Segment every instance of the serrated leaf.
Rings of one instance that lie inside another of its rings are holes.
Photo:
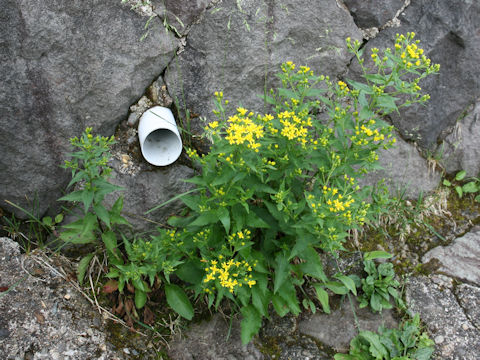
[[[105,223],[109,229],[111,228],[110,221],[110,217],[109,213],[102,204],[94,204],[93,207],[95,212],[99,219]]]
[[[243,317],[241,323],[241,336],[242,344],[244,345],[248,344],[253,337],[257,334],[262,324],[262,317],[252,305],[248,305],[241,309],[241,313]]]
[[[60,201],[69,201],[73,202],[77,201],[78,202],[82,201],[83,195],[83,190],[78,190],[80,191],[75,191],[62,197],[57,200]]]
[[[274,289],[274,293],[277,293],[278,291],[282,286],[288,277],[290,268],[289,263],[285,255],[283,254],[279,254],[276,256],[275,263],[275,270]]]
[[[146,304],[147,298],[147,293],[138,289],[135,289],[135,305],[137,309],[141,309]]]
[[[286,315],[289,311],[288,305],[287,305],[281,297],[277,294],[272,296],[272,303],[275,310],[280,317],[282,317]]]
[[[323,311],[328,314],[330,314],[329,299],[328,293],[322,288],[321,284],[315,283],[317,284],[313,284],[314,287],[317,294],[317,297],[320,302],[322,306]]]
[[[176,312],[181,316],[189,320],[193,319],[194,312],[193,307],[184,291],[178,286],[173,284],[165,284],[165,292],[168,305]]]
[[[201,213],[201,215],[194,220],[190,225],[193,226],[203,226],[218,222],[219,219],[217,214],[215,213],[217,212],[210,211],[206,211],[208,212]]]
[[[228,209],[224,207],[222,207],[218,209],[218,217],[225,229],[226,234],[229,234],[230,228],[230,214]]]
[[[95,254],[89,254],[87,255],[81,259],[77,266],[77,278],[78,282],[82,285],[83,284],[83,280],[84,278],[89,265],[94,255]]]
[[[327,279],[323,269],[323,265],[320,257],[314,248],[308,247],[301,253],[301,258],[306,261],[298,265],[304,274],[311,276],[317,279],[325,282]]]

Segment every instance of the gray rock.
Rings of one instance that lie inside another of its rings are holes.
[[[210,1],[211,0],[154,0],[153,2],[154,12],[164,19],[165,23],[180,35],[185,35],[188,31],[189,27],[202,15]]]
[[[169,216],[179,213],[184,206],[180,200],[174,201],[149,214],[144,214],[149,210],[172,199],[172,198],[193,188],[193,184],[183,181],[193,176],[193,170],[182,163],[182,157],[170,166],[160,167],[150,165],[142,156],[139,144],[137,130],[129,126],[124,122],[118,128],[116,136],[119,140],[112,148],[112,157],[108,164],[112,169],[110,182],[123,187],[126,191],[119,191],[108,195],[105,200],[107,206],[111,206],[121,194],[124,198],[124,204],[122,213],[133,226],[136,231],[147,231],[165,223]]]
[[[480,330],[480,288],[467,284],[459,284],[455,290],[455,294],[458,300],[460,305],[464,310],[467,316],[471,322],[476,328]]]
[[[370,59],[370,48],[375,47],[381,49],[392,47],[396,33],[415,32],[425,51],[425,55],[432,59],[433,64],[438,62],[441,66],[439,75],[430,77],[419,83],[423,90],[430,94],[431,98],[426,106],[412,106],[401,111],[399,115],[391,114],[393,124],[398,128],[405,139],[416,140],[422,147],[434,150],[438,141],[442,140],[448,133],[448,129],[454,126],[460,115],[473,103],[480,97],[480,73],[477,60],[480,56],[480,36],[478,19],[480,15],[480,2],[470,0],[418,0],[412,2],[399,17],[400,27],[388,28],[380,32],[377,37],[369,41],[365,48],[366,58]],[[352,73],[360,74],[357,66],[351,66]]]
[[[194,119],[192,127],[195,132],[200,132],[201,125],[194,117],[200,115],[211,119],[213,106],[213,92],[222,90],[233,106],[242,105],[252,110],[263,111],[265,103],[258,96],[264,95],[264,89],[269,90],[276,81],[273,74],[279,72],[281,63],[289,60],[301,65],[308,65],[318,74],[323,73],[335,76],[345,71],[345,67],[352,57],[346,50],[345,38],[361,39],[361,34],[347,11],[337,5],[336,0],[315,1],[299,0],[289,0],[280,2],[268,1],[260,2],[251,0],[237,1],[230,0],[221,2],[214,8],[207,10],[202,21],[191,28],[185,49],[166,71],[165,79],[168,88],[178,108],[183,112],[188,108]]]
[[[473,283],[480,286],[480,228],[468,233],[461,237],[456,239],[449,246],[439,246],[431,250],[424,255],[422,259],[422,263],[427,263],[435,258],[438,263],[438,267],[437,272],[445,274],[449,276]]]
[[[444,167],[447,173],[453,173],[461,170],[465,170],[468,176],[478,176],[480,173],[480,137],[477,135],[480,134],[480,101],[477,101],[468,114],[456,124],[455,129],[446,137],[441,145],[437,149],[437,156],[440,162]]]
[[[382,27],[388,21],[394,18],[398,10],[400,10],[404,4],[404,0],[342,0],[348,8],[352,15],[356,24],[361,28]]]
[[[99,0],[41,2],[2,0],[0,19],[0,58],[1,63],[0,110],[2,114],[0,122],[0,170],[4,176],[0,192],[0,199],[8,199],[21,206],[30,209],[34,199],[37,203],[37,211],[40,215],[60,197],[70,175],[60,168],[68,150],[68,138],[79,135],[86,126],[94,126],[94,131],[104,135],[111,135],[119,121],[127,116],[129,106],[139,98],[148,86],[163,70],[174,54],[178,42],[173,35],[166,33],[158,19],[152,21],[149,35],[144,41],[140,41],[148,17],[142,17],[132,11],[118,0]],[[19,216],[25,215],[2,202],[1,206],[13,211]],[[30,203],[24,198],[28,195]]]
[[[357,334],[354,315],[348,299],[346,299],[337,310],[333,311],[329,314],[318,313],[301,320],[298,325],[300,333],[310,336],[324,344],[333,348],[337,351],[344,352],[348,351],[350,342]],[[393,318],[393,314],[391,310],[383,310],[381,314],[372,313],[369,308],[359,309],[355,302],[355,310],[358,320],[360,328],[364,330],[377,331],[381,325],[392,328],[398,326],[398,322]]]
[[[0,286],[9,288],[7,292],[0,292],[0,353],[3,359],[11,360],[16,359],[69,359],[73,360],[96,359],[134,359],[139,357],[128,356],[121,350],[128,347],[133,353],[132,342],[123,341],[121,348],[117,348],[110,342],[108,333],[104,331],[107,322],[87,300],[59,275],[58,268],[44,265],[50,259],[39,251],[29,256],[21,254],[18,244],[7,238],[0,238]],[[142,358],[149,359],[157,358],[153,352],[141,338],[134,336],[137,349],[141,349]],[[68,273],[75,271],[67,260],[59,256],[50,255],[56,265]]]
[[[240,335],[240,323],[234,319],[232,325],[231,334],[229,328],[229,320],[222,318],[221,314],[216,314],[208,321],[204,321],[200,323],[192,325],[190,329],[185,333],[185,337],[175,339],[170,343],[168,354],[172,360],[191,360],[195,359],[210,360],[260,360],[265,358],[260,352],[251,341],[248,345],[242,345]],[[226,337],[230,332],[230,338]]]
[[[424,276],[412,277],[407,285],[406,294],[406,298],[409,310],[415,313],[419,313],[422,320],[426,325],[431,337],[436,341],[436,350],[434,354],[434,359],[449,359],[476,360],[480,351],[480,331],[472,325],[470,321],[457,301],[455,296],[451,289],[445,288],[436,284],[429,278]]]
[[[386,150],[382,149],[378,151],[379,163],[384,169],[371,172],[359,181],[363,184],[375,184],[384,178],[386,184],[393,194],[404,194],[405,198],[416,199],[422,194],[428,193],[437,187],[441,179],[441,175],[429,166],[428,162],[421,156],[416,147],[405,141],[401,137],[396,136],[397,142],[393,148]]]

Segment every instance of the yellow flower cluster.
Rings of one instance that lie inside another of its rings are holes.
[[[239,231],[228,236],[228,241],[231,245],[236,246],[244,246],[249,239],[250,241],[251,231],[247,229],[246,229],[242,231]]]
[[[295,64],[291,61],[287,61],[287,62],[282,64],[281,67],[282,71],[285,73],[290,72],[288,71],[293,71],[295,68]]]
[[[251,279],[253,278],[251,273],[256,264],[251,265],[244,260],[240,262],[233,259],[227,261],[223,261],[211,260],[205,269],[206,273],[206,276],[203,281],[205,284],[215,280],[222,287],[226,289],[231,293],[235,291],[237,287],[241,287],[244,285],[249,286],[250,288],[256,284],[256,280]],[[204,290],[208,293],[213,290],[207,288]],[[223,256],[219,256],[219,260],[223,259]],[[205,259],[204,262],[208,262]]]
[[[193,236],[193,242],[196,243],[205,243],[208,241],[210,234],[210,229],[206,229],[199,232]]]
[[[232,145],[239,145],[247,143],[247,147],[258,152],[258,148],[262,145],[256,141],[264,136],[264,126],[255,123],[252,119],[253,113],[247,114],[247,110],[243,108],[237,108],[238,115],[231,116],[228,120],[228,125],[226,129],[227,136],[225,138]]]
[[[339,82],[337,83],[340,90],[343,94],[343,95],[347,95],[347,94],[350,90],[345,82],[341,81],[337,81]]]
[[[379,129],[372,129],[364,124],[360,126],[358,125],[355,126],[355,135],[350,138],[356,145],[366,145],[372,140],[376,142],[379,141],[383,141],[385,138],[384,134],[380,133]],[[375,120],[372,119],[366,124],[372,126],[375,124]]]
[[[308,133],[306,126],[311,126],[311,118],[308,117],[306,120],[303,120],[292,111],[285,111],[278,114],[279,120],[283,127],[280,134],[290,140],[297,139],[300,143],[305,144]]]

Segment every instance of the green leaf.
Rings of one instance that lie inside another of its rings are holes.
[[[284,254],[279,253],[276,257],[275,260],[275,270],[274,291],[275,295],[282,286],[287,279],[289,275],[290,267],[290,265],[287,258]]]
[[[382,107],[389,110],[393,111],[398,109],[396,104],[395,101],[399,99],[397,98],[387,95],[383,95],[377,98],[377,104]]]
[[[388,359],[389,353],[381,343],[378,335],[372,332],[368,331],[360,331],[359,336],[364,339],[370,344],[369,349],[372,356],[376,359]]]
[[[187,261],[179,266],[176,270],[175,273],[180,279],[191,284],[197,284],[201,282],[205,273],[203,268],[201,267],[199,263],[192,261]]]
[[[383,251],[371,251],[373,252],[368,252],[364,253],[364,260],[369,261],[367,260],[382,259],[388,259],[392,257],[393,255],[387,252]]]
[[[62,222],[64,218],[63,214],[60,214],[56,215],[56,216],[54,220],[56,224],[58,224]]]
[[[165,284],[165,290],[167,302],[169,306],[181,316],[189,320],[193,319],[194,312],[193,308],[187,296],[183,290],[179,286],[172,284]]]
[[[83,190],[82,197],[82,201],[84,205],[84,211],[87,212],[88,210],[89,209],[94,197],[94,191],[92,190]]]
[[[463,194],[463,190],[461,186],[455,186],[455,189],[459,197],[462,198]]]
[[[464,193],[474,193],[479,191],[479,187],[477,186],[476,182],[472,181],[468,183],[464,185],[463,185],[462,189]]]
[[[464,179],[466,175],[466,171],[464,170],[462,170],[458,172],[455,177],[455,180],[460,181]]]
[[[68,242],[79,244],[84,244],[96,241],[96,238],[94,232],[98,227],[97,217],[93,214],[87,213],[84,217],[78,220],[63,226],[62,229],[67,229],[60,234],[60,238]]]
[[[249,305],[241,308],[241,313],[243,317],[241,323],[241,338],[243,345],[248,344],[253,337],[257,334],[262,324],[262,317],[252,305]]]
[[[323,285],[336,294],[340,295],[344,295],[348,293],[348,289],[341,283],[332,281],[328,281]]]
[[[272,296],[272,303],[277,314],[281,317],[285,316],[289,311],[289,307],[288,306],[282,298],[277,294]]]
[[[313,285],[315,289],[317,296],[317,297],[321,304],[324,312],[327,314],[330,314],[329,299],[328,293],[322,288],[321,284],[315,283]]]
[[[201,215],[194,220],[190,225],[193,226],[203,226],[218,222],[219,218],[217,213],[213,211],[207,211],[202,213],[201,214]]]
[[[348,79],[347,82],[350,86],[357,90],[361,90],[362,91],[366,94],[372,94],[373,92],[372,88],[368,85],[352,80]]]
[[[301,253],[301,258],[306,261],[300,264],[299,263],[299,267],[304,274],[311,276],[319,280],[326,282],[327,278],[324,272],[322,262],[320,257],[314,248],[308,247]]]
[[[480,195],[477,195],[474,200],[478,202],[480,202]]]
[[[443,185],[448,187],[452,185],[452,183],[446,179],[443,180]]]
[[[344,284],[346,288],[352,292],[356,297],[357,293],[354,281],[349,277],[345,275],[341,274],[337,274],[339,275],[335,275],[335,278],[339,280]]]
[[[253,286],[251,290],[252,296],[252,303],[253,305],[262,316],[268,316],[268,305],[270,301],[270,299],[268,295],[263,293],[259,286]]]
[[[57,200],[60,201],[70,201],[72,202],[79,201],[77,202],[82,201],[83,197],[83,190],[78,190],[80,191],[75,191],[62,197]]]
[[[103,233],[102,232],[101,238],[102,236],[102,240],[105,245],[106,249],[111,253],[117,256],[116,251],[118,245],[117,244],[117,239],[115,233],[112,231],[108,231]]]
[[[88,254],[80,260],[77,266],[77,279],[81,286],[83,283],[84,278],[89,265],[94,255],[95,254]]]
[[[135,305],[137,309],[139,309],[143,308],[147,300],[147,293],[136,288],[135,291]]]
[[[111,227],[110,222],[110,217],[109,213],[102,204],[94,204],[93,207],[95,212],[99,219],[103,221],[107,226],[110,230]]]
[[[229,234],[230,228],[230,214],[228,209],[224,207],[222,207],[218,209],[218,217],[222,223],[225,229],[226,234]]]
[[[301,310],[297,296],[295,287],[292,281],[287,281],[285,282],[284,282],[278,293],[282,299],[283,299],[289,308],[291,313],[295,315],[295,316],[299,314],[300,314]]]

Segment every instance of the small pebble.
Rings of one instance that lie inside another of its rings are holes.
[[[441,335],[439,335],[435,337],[434,340],[436,344],[440,344],[444,342],[444,337]]]
[[[106,352],[107,348],[105,344],[101,344],[100,347],[100,349],[102,352]]]
[[[67,300],[68,300],[72,297],[71,296],[70,294],[66,294],[65,296],[64,294],[64,299]]]
[[[462,329],[464,330],[468,330],[470,328],[468,324],[464,323],[463,325],[462,323]]]

